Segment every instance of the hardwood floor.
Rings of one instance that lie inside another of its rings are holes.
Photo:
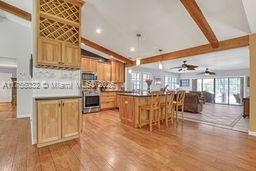
[[[0,120],[0,170],[101,170],[190,170],[256,170],[256,138],[243,133],[202,124],[184,121],[184,124],[172,125],[167,128],[162,124],[160,130],[154,128],[153,132],[149,132],[147,128],[137,129],[121,125],[119,119],[118,112],[114,111],[105,111],[95,114],[83,115],[83,132],[81,138],[67,142],[38,149],[30,144],[30,131],[28,119],[16,119]]]
[[[16,118],[16,108],[14,105],[13,107],[11,103],[0,103],[0,121],[1,119]]]

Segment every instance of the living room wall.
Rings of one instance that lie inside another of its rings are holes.
[[[179,78],[182,79],[189,79],[190,81],[190,86],[188,87],[182,87],[180,88],[187,91],[191,91],[192,89],[192,79],[196,79],[211,78],[231,77],[244,77],[244,97],[248,97],[249,95],[249,88],[247,82],[247,78],[249,75],[249,69],[242,69],[238,70],[230,70],[214,71],[217,74],[214,76],[210,76],[198,75],[195,73],[188,73],[180,74]]]

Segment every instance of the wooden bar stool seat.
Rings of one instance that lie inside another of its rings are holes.
[[[140,111],[139,116],[139,125],[140,129],[142,125],[142,120],[141,120],[143,113],[144,110],[148,111],[149,124],[150,130],[151,132],[152,130],[153,125],[158,125],[158,128],[160,128],[160,93],[158,92],[155,93],[151,93],[151,94],[149,98],[149,103],[148,105],[144,105],[139,107]]]

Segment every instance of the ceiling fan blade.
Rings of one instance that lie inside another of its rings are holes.
[[[186,63],[187,68],[198,68],[198,66],[194,65],[187,65]]]
[[[195,70],[195,68],[187,68],[187,70]]]
[[[206,73],[204,72],[200,72],[202,73],[198,73],[197,75],[201,75]]]
[[[171,67],[173,68],[169,68],[172,69],[178,69],[182,67]]]
[[[180,71],[178,72],[182,71],[182,69],[181,67],[178,71]]]
[[[209,72],[210,75],[215,75],[217,74],[213,72]]]

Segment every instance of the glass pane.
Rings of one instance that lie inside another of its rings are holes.
[[[202,79],[198,79],[197,82],[197,91],[202,91]]]
[[[229,103],[234,105],[238,105],[241,104],[242,100],[242,85],[241,78],[230,78],[229,81]]]
[[[229,104],[228,103],[228,78],[216,78],[216,82],[215,93],[216,93],[215,96],[215,103]]]
[[[143,79],[142,90],[145,91],[146,91],[148,86],[147,85],[146,80],[149,79],[150,79],[150,75],[146,73],[143,73]]]
[[[204,79],[202,80],[203,82],[203,88],[202,86],[203,90],[204,96],[205,97],[205,101],[208,103],[214,103],[214,79]]]

